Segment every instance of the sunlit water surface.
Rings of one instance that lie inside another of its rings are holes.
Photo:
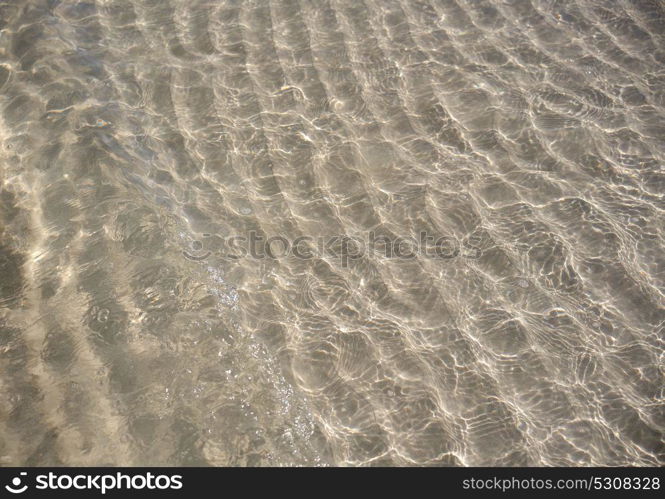
[[[99,0],[94,2],[17,0],[0,2],[0,465],[656,465],[665,462],[664,360],[665,8],[658,0]],[[462,250],[455,257],[398,259],[376,251],[344,263],[331,252],[311,258],[230,258],[221,250],[225,240],[253,232],[264,237],[366,237],[370,232],[389,237],[445,236]]]

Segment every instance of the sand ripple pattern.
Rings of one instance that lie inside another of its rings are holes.
[[[657,0],[94,0],[0,0],[0,409],[0,465],[655,465],[664,463],[665,191],[665,9]],[[253,231],[271,237],[381,234],[416,237],[422,231],[472,244],[481,250],[479,258],[397,260],[370,253],[344,267],[335,257],[229,260],[216,251],[223,238]]]

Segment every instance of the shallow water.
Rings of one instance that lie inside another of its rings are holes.
[[[660,1],[540,0],[106,0],[89,2],[16,0],[0,2],[0,465],[659,465],[665,461],[663,393],[665,126],[665,9]],[[337,243],[306,258],[274,250],[273,255],[229,254],[229,238],[254,235],[293,243],[297,238],[420,238],[421,232],[446,241],[448,253],[401,258],[377,248],[355,257]]]

